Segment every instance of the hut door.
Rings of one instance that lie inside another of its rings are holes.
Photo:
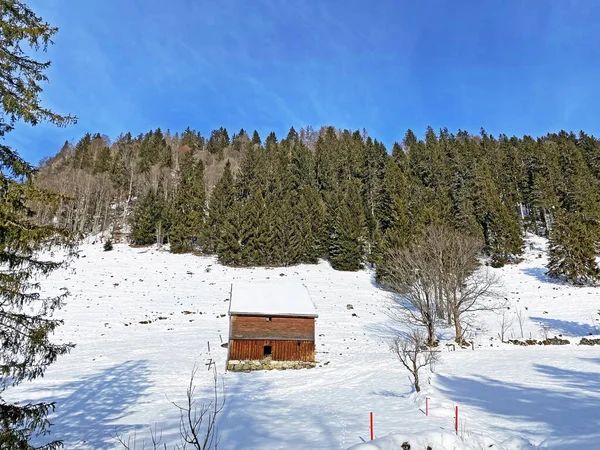
[[[265,345],[264,348],[264,359],[272,359],[272,346],[270,345]]]

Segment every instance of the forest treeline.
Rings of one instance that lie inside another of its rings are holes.
[[[37,178],[39,185],[67,194],[70,198],[57,207],[43,207],[42,221],[53,221],[75,233],[110,232],[117,240],[124,233],[132,244],[170,243],[171,251],[217,254],[221,263],[238,266],[313,263],[324,257],[338,270],[357,270],[366,262],[376,263],[380,274],[385,273],[385,251],[411,243],[427,225],[444,226],[481,238],[485,253],[495,267],[517,260],[523,249],[524,230],[550,238],[549,274],[577,283],[595,280],[599,274],[595,259],[600,247],[600,140],[583,133],[560,132],[539,138],[492,136],[482,130],[479,135],[428,128],[422,140],[409,130],[402,141],[388,151],[382,143],[363,132],[324,127],[317,131],[309,127],[298,132],[293,127],[281,141],[272,132],[263,141],[258,133],[241,130],[230,137],[225,127],[212,131],[208,138],[189,128],[180,134],[164,133],[159,129],[134,137],[128,132],[111,143],[106,136],[86,134],[76,145],[66,143],[57,155],[42,162]]]

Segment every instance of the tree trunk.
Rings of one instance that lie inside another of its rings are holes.
[[[428,342],[427,343],[428,346],[433,347],[435,344],[435,328],[433,320],[432,320],[427,323]]]
[[[127,223],[128,211],[131,200],[133,190],[134,178],[134,171],[130,169],[130,173],[128,190],[127,199],[124,206],[123,210],[122,223],[122,227],[126,229]]]
[[[416,363],[416,358],[415,361],[413,364],[413,370],[414,384],[415,390],[417,393],[420,392],[421,388],[420,390],[419,378],[418,369]]]
[[[462,325],[460,321],[460,312],[458,308],[454,308],[453,313],[455,329],[455,341],[461,346],[464,342]]]

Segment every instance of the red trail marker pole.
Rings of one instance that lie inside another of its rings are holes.
[[[455,429],[457,435],[458,433],[458,426],[459,422],[458,415],[458,406],[456,406],[455,409]]]
[[[428,409],[429,397],[426,397],[426,406],[425,411],[427,417],[428,415]]]
[[[373,412],[370,412],[370,440],[374,440],[374,436],[373,419]]]

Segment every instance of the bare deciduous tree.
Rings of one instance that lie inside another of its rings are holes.
[[[512,326],[513,322],[512,318],[508,316],[507,311],[507,310],[503,308],[501,317],[500,322],[500,330],[499,337],[501,341],[501,342],[505,342],[505,336],[507,332]]]
[[[487,270],[482,270],[478,259],[482,246],[479,239],[448,228],[438,227],[428,227],[420,238],[404,248],[391,250],[386,261],[386,272],[385,283],[399,295],[395,302],[403,316],[408,318],[410,322],[425,326],[428,334],[428,345],[434,345],[436,320],[446,318],[449,324],[453,323],[455,328],[455,339],[459,344],[464,344],[464,318],[466,314],[474,311],[495,309],[498,305],[494,301],[497,296],[495,291],[499,284],[499,279]]]
[[[466,314],[471,312],[484,310],[489,311],[499,308],[501,305],[496,301],[499,297],[496,291],[500,284],[499,278],[485,268],[471,274],[462,279],[462,282],[456,282],[456,287],[446,299],[452,312],[455,329],[455,339],[460,345],[464,344],[463,330],[464,326],[463,321]]]
[[[521,336],[521,338],[524,338],[524,330],[523,332],[524,318],[523,311],[524,310],[520,309],[516,311],[516,315],[519,325]]]
[[[402,365],[409,371],[411,377],[411,382],[417,392],[420,392],[419,370],[424,367],[428,366],[433,367],[439,358],[439,353],[430,349],[427,345],[427,338],[426,334],[419,330],[413,330],[406,335],[396,337],[391,344],[391,351],[396,354]]]

